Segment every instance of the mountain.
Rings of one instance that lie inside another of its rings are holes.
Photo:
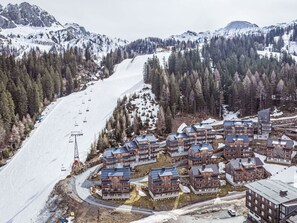
[[[260,28],[255,24],[253,24],[249,22],[245,21],[234,21],[232,22],[231,22],[224,28],[225,30],[238,29],[256,28]]]
[[[22,2],[24,3],[12,5],[14,4],[8,4],[4,9],[0,4],[0,27],[3,28],[14,28],[20,25],[38,27],[49,27],[55,24],[60,25],[58,21],[52,16],[48,14],[49,13],[34,5],[31,5],[26,2]]]
[[[18,5],[9,4],[4,8],[0,4],[0,46],[2,45],[0,52],[17,56],[21,56],[33,48],[41,52],[62,52],[67,49],[77,47],[83,50],[88,49],[93,56],[95,60],[99,61],[102,55],[121,46],[125,46],[128,42],[128,41],[116,38],[112,38],[105,35],[97,34],[88,31],[83,27],[74,23],[70,23],[63,25],[59,22],[51,15],[37,6],[25,2]]]
[[[262,28],[255,24],[245,21],[233,21],[229,23],[226,27],[216,30],[212,32],[209,31],[196,33],[192,31],[188,31],[179,35],[173,35],[168,38],[170,38],[182,41],[189,41],[187,40],[201,42],[205,40],[205,39],[209,40],[211,38],[215,36],[223,36],[227,38],[231,38],[236,36],[247,35],[259,35],[266,34],[272,30],[277,29],[285,29],[289,27],[293,27],[295,23],[296,24],[297,24],[297,20],[296,20],[289,23],[282,23],[280,24],[263,27]]]

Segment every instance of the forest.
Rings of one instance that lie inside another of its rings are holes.
[[[265,40],[262,36],[256,37],[251,37],[244,36],[231,39],[226,39],[222,37],[213,37],[210,42],[204,45],[201,51],[197,49],[179,50],[173,50],[166,64],[163,68],[156,57],[148,60],[144,69],[144,81],[152,85],[152,90],[161,105],[159,116],[165,127],[164,131],[168,133],[171,129],[169,119],[174,118],[176,114],[188,113],[192,114],[203,113],[211,115],[215,117],[221,117],[222,113],[222,105],[226,104],[234,111],[240,110],[241,115],[254,115],[257,111],[274,106],[280,106],[289,111],[293,111],[296,105],[296,100],[297,66],[291,56],[284,52],[281,55],[280,61],[272,57],[260,57],[257,53],[257,48],[265,46]]]
[[[84,56],[85,52],[75,48],[64,52],[63,54],[47,53],[39,54],[34,50],[21,58],[23,59],[17,59],[12,56],[0,55],[0,152],[0,158],[7,158],[18,149],[22,141],[34,127],[35,122],[45,106],[57,98],[69,94],[82,88],[84,84],[90,81],[90,74],[98,70],[98,66],[92,62],[90,58]]]

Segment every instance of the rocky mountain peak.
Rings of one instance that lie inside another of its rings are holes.
[[[26,2],[24,2],[20,4],[9,4],[5,7],[0,6],[0,28],[6,29],[9,28],[14,28],[18,25],[37,27],[49,27],[53,25],[59,25],[59,22],[51,15],[47,12],[35,5],[32,5]]]

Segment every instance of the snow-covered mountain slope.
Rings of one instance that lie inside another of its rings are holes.
[[[229,23],[226,27],[216,30],[212,32],[209,31],[196,33],[197,32],[189,31],[179,35],[174,35],[169,38],[171,38],[182,41],[197,41],[201,42],[205,40],[205,39],[209,40],[211,38],[215,36],[223,36],[227,38],[231,38],[236,36],[245,35],[260,35],[268,33],[270,30],[278,28],[286,28],[295,24],[297,24],[297,20],[296,20],[289,23],[283,23],[275,25],[264,27],[262,28],[256,25],[246,21],[234,21]]]
[[[118,98],[125,95],[140,89],[143,87],[143,67],[148,58],[154,55],[137,56],[133,59],[127,59],[115,67],[116,71],[110,78],[96,82],[84,91],[74,93],[66,97],[61,98],[56,102],[50,105],[46,111],[45,118],[33,132],[16,155],[12,159],[0,172],[0,180],[1,184],[0,197],[0,222],[22,222],[27,223],[35,220],[40,210],[44,207],[45,203],[55,184],[69,174],[73,160],[73,143],[69,143],[70,132],[74,130],[82,130],[83,134],[78,140],[79,152],[81,159],[85,159],[95,136],[104,128],[106,121],[110,116],[116,106]],[[169,52],[157,53],[160,60],[164,57],[168,58]],[[68,170],[64,172],[61,171],[61,164]],[[88,123],[83,123],[85,118]],[[79,125],[75,127],[75,122]],[[80,110],[82,114],[78,114]]]
[[[120,46],[126,45],[127,41],[116,38],[111,38],[104,35],[97,34],[86,31],[85,28],[77,24],[68,24],[62,25],[51,15],[50,15],[45,11],[34,5],[30,5],[29,3],[22,3],[19,5],[8,5],[4,8],[0,7],[0,46],[3,53],[13,53],[14,55],[21,56],[33,48],[38,49],[42,52],[45,51],[62,52],[67,49],[77,47],[83,50],[88,49],[95,59],[99,59],[105,53],[115,49]]]
[[[39,6],[31,5],[26,2],[22,2],[24,3],[12,5],[14,4],[8,4],[4,9],[0,4],[0,28],[14,28],[20,25],[38,27],[49,27],[53,25],[60,25],[60,23],[52,16],[47,12],[38,7]]]

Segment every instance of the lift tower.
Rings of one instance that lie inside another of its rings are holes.
[[[82,131],[72,131],[71,134],[71,136],[75,138],[74,149],[74,164],[76,164],[80,162],[79,157],[79,153],[78,149],[77,138],[78,136],[82,136],[83,135]]]

